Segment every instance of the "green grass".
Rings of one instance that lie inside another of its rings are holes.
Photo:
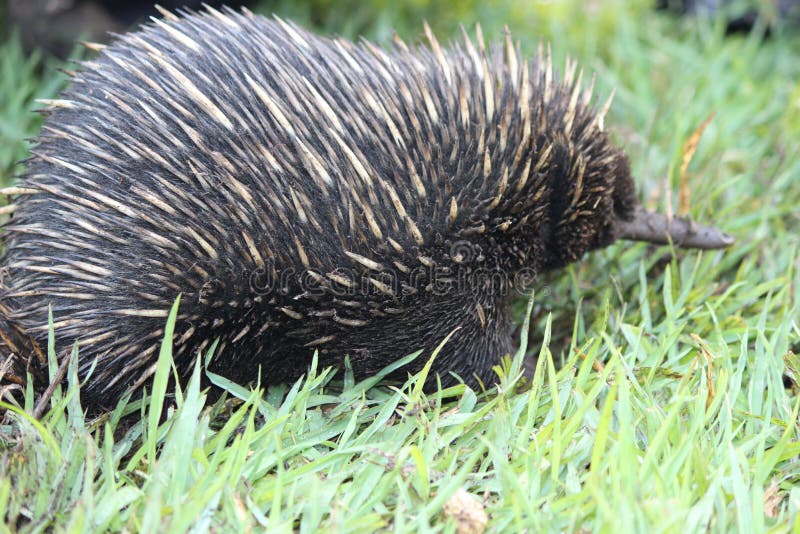
[[[530,331],[520,327],[523,349],[505,368],[499,389],[483,394],[459,387],[426,396],[420,389],[424,373],[393,389],[376,378],[356,384],[345,370],[312,369],[305,380],[259,393],[215,379],[230,391],[227,397],[207,406],[196,379],[174,399],[164,399],[170,359],[169,344],[163,347],[150,408],[139,400],[97,420],[86,420],[78,404],[74,369],[69,372],[70,386],[56,395],[41,421],[20,413],[0,429],[0,514],[11,528],[27,531],[160,531],[339,530],[456,531],[458,520],[444,509],[459,489],[474,495],[473,507],[486,509],[490,531],[800,532],[800,394],[800,70],[800,40],[787,32],[765,42],[755,36],[724,39],[721,25],[681,21],[651,12],[648,2],[540,2],[528,6],[499,1],[475,11],[447,15],[432,2],[374,2],[349,23],[327,3],[293,15],[330,31],[384,38],[393,24],[411,41],[420,37],[422,14],[445,36],[455,31],[459,17],[469,24],[480,18],[486,35],[499,37],[506,23],[529,53],[543,39],[551,42],[557,58],[570,54],[598,75],[597,92],[605,97],[614,86],[617,96],[607,123],[629,153],[642,200],[663,212],[676,205],[684,143],[710,113],[715,112],[689,168],[692,215],[735,234],[738,243],[726,252],[678,252],[620,243],[540,282],[532,302]],[[10,39],[0,44],[0,179],[8,184],[14,160],[25,156],[22,138],[36,134],[32,97],[52,97],[62,81],[50,65],[37,67]],[[517,377],[523,354],[540,356],[531,380]],[[164,420],[158,418],[162,405],[172,406]],[[519,323],[528,315],[520,302]]]

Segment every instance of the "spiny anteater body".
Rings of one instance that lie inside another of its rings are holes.
[[[604,109],[596,113],[573,63],[558,82],[547,54],[525,62],[509,42],[486,51],[481,39],[442,49],[427,30],[431,48],[409,48],[399,41],[390,49],[315,36],[294,25],[249,14],[209,10],[180,18],[170,15],[104,49],[75,78],[61,100],[54,101],[19,188],[14,215],[5,226],[2,297],[6,339],[25,331],[34,345],[46,346],[48,306],[52,307],[59,358],[79,342],[83,401],[94,407],[111,405],[122,393],[142,385],[152,373],[168,312],[177,295],[182,295],[175,337],[176,364],[185,374],[196,356],[220,339],[212,369],[235,380],[250,382],[261,368],[263,382],[289,380],[302,375],[316,350],[322,365],[339,364],[349,354],[355,372],[366,375],[417,349],[430,350],[455,330],[432,369],[447,383],[454,372],[468,382],[492,382],[491,368],[510,348],[508,303],[519,280],[578,260],[586,251],[610,244],[637,207],[626,158],[603,130]],[[34,371],[44,369],[40,356],[11,354]]]

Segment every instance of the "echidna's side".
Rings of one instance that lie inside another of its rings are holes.
[[[491,381],[491,366],[510,349],[508,295],[517,279],[562,266],[614,240],[616,224],[631,218],[636,204],[627,160],[603,132],[603,113],[595,112],[573,64],[558,81],[546,56],[524,61],[510,43],[487,50],[468,41],[445,50],[429,34],[430,48],[408,48],[400,41],[390,50],[315,36],[292,24],[242,13],[209,11],[180,18],[170,16],[103,49],[52,107],[19,188],[14,216],[5,226],[4,286],[0,300],[8,330],[24,331],[40,346],[46,345],[48,306],[52,306],[58,353],[63,358],[77,340],[83,379],[83,402],[96,407],[110,404],[124,392],[143,384],[152,373],[168,312],[177,295],[182,294],[175,339],[176,364],[185,373],[196,355],[220,338],[213,369],[236,380],[251,381],[261,366],[263,381],[272,382],[299,377],[317,350],[322,365],[339,363],[348,354],[357,373],[368,374],[419,348],[431,349],[457,329],[433,366],[447,382],[452,371],[468,381]],[[26,355],[30,368],[41,368],[41,359]]]

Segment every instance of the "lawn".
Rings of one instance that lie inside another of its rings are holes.
[[[479,20],[487,38],[501,39],[505,25],[530,55],[541,41],[549,42],[560,65],[568,54],[597,76],[595,92],[603,99],[617,91],[606,125],[629,154],[642,203],[666,213],[689,213],[734,235],[738,242],[727,251],[698,252],[620,242],[561,272],[545,276],[516,308],[521,349],[499,368],[498,388],[477,392],[461,386],[430,394],[422,392],[425,371],[402,384],[388,384],[379,376],[357,383],[346,370],[312,368],[303,381],[262,391],[211,378],[229,393],[212,404],[194,379],[185,391],[165,396],[171,353],[165,342],[149,400],[121,404],[113,413],[90,420],[83,416],[71,367],[68,388],[58,389],[41,419],[32,419],[33,398],[0,426],[0,515],[12,531],[252,531],[268,527],[277,531],[479,531],[616,532],[800,532],[800,38],[788,32],[725,37],[722,22],[681,19],[653,11],[650,1],[468,2],[456,11],[434,2],[369,2],[354,15],[320,0],[298,6],[287,1],[266,7],[323,31],[388,41],[393,27],[408,41],[422,40],[422,18],[428,18],[443,42]],[[0,42],[0,182],[8,185],[40,123],[34,98],[52,98],[65,83],[58,62],[24,54],[13,35]],[[689,162],[687,147],[700,138]],[[533,361],[534,373],[522,373]]]

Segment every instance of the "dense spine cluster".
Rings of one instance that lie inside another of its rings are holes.
[[[48,305],[52,307],[59,354],[62,358],[76,340],[80,346],[80,375],[92,374],[83,386],[84,401],[102,406],[151,376],[170,305],[182,293],[175,339],[176,362],[182,371],[218,337],[215,369],[237,380],[252,380],[260,366],[264,381],[286,380],[301,374],[316,349],[323,364],[339,363],[349,354],[357,373],[370,373],[419,348],[430,349],[457,329],[434,367],[446,381],[451,370],[466,380],[491,380],[491,366],[509,349],[508,308],[510,290],[545,270],[560,267],[614,240],[613,221],[630,218],[635,202],[627,161],[602,129],[607,105],[597,113],[573,62],[558,80],[547,52],[525,61],[510,41],[487,49],[480,35],[444,49],[426,27],[429,47],[410,47],[398,40],[390,49],[317,36],[283,20],[212,9],[180,18],[171,14],[99,51],[59,100],[49,101],[48,116],[17,193],[16,210],[4,229],[3,289],[0,301],[6,320],[41,345],[46,341]]]

